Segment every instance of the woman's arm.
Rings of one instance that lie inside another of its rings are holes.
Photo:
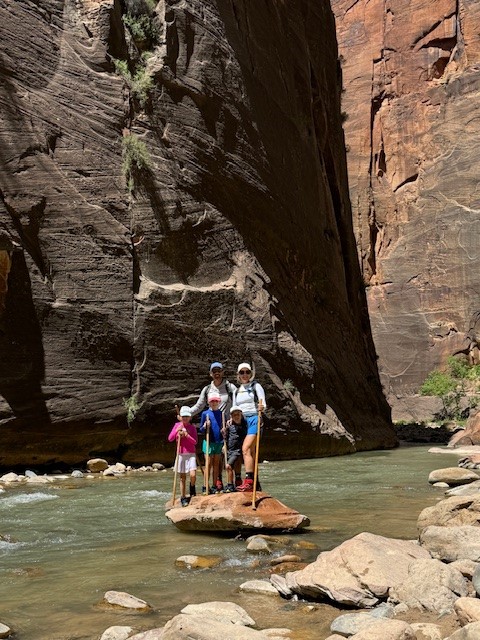
[[[168,437],[168,441],[172,442],[173,441],[175,440],[178,430],[183,426],[182,423],[177,423],[179,422],[175,423]]]
[[[266,404],[265,393],[263,387],[257,382],[253,384],[255,384],[255,390],[257,394],[258,402],[262,401],[262,410],[266,410]]]

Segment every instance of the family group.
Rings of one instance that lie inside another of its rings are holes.
[[[213,362],[210,366],[211,382],[203,388],[194,407],[182,406],[168,438],[170,442],[177,441],[177,456],[174,469],[180,476],[181,506],[187,506],[191,498],[196,495],[196,470],[200,465],[204,478],[202,494],[240,491],[245,492],[253,492],[255,473],[257,440],[261,422],[261,413],[266,407],[264,388],[255,380],[255,373],[250,364],[243,362],[237,367],[237,385],[226,380],[224,368],[221,362]],[[201,413],[199,429],[192,422],[192,418]],[[190,481],[190,499],[186,495],[186,480],[188,474]],[[227,481],[225,487],[222,478],[223,467],[226,471]],[[241,477],[242,459],[245,467],[245,479]],[[201,439],[201,453],[196,450]],[[257,480],[256,490],[261,490]]]

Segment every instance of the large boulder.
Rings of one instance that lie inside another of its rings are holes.
[[[434,505],[426,508],[420,513],[417,522],[417,527],[420,532],[427,527],[434,525],[437,526],[447,526],[476,525],[480,524],[480,495],[474,495],[470,496],[453,496],[440,501]]]
[[[451,612],[457,599],[461,597],[465,597],[470,594],[469,583],[459,570],[434,559],[419,559],[412,562],[408,568],[408,574],[405,580],[391,588],[389,593],[391,601],[404,603],[410,608],[415,608],[424,611],[429,611],[444,615]]]
[[[311,523],[307,517],[292,509],[267,494],[260,492],[256,493],[256,509],[252,509],[252,493],[235,493],[205,496],[198,496],[192,499],[187,507],[180,507],[170,508],[165,515],[178,529],[185,531],[232,531],[254,529],[283,530],[295,530],[307,527]]]
[[[422,546],[430,553],[432,557],[448,562],[460,560],[471,560],[477,563],[480,559],[480,526],[467,525],[459,526],[436,526],[432,525],[425,528],[421,531],[419,539]]]
[[[316,560],[301,571],[287,573],[285,577],[288,588],[299,595],[320,599],[328,598],[338,603],[358,607],[371,607],[378,603],[380,599],[386,599],[391,588],[405,581],[408,575],[408,569],[413,560],[430,558],[430,553],[413,542],[387,538],[369,533],[361,533],[330,551],[321,553]]]
[[[451,486],[461,485],[470,483],[480,479],[479,475],[473,471],[456,467],[450,467],[448,468],[438,469],[431,472],[428,479],[429,483],[433,484],[437,482],[444,482]]]
[[[453,435],[449,441],[448,446],[453,447],[475,445],[480,445],[480,410],[474,414],[470,416],[464,429],[459,431]]]

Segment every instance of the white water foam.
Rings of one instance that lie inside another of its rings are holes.
[[[22,494],[10,495],[4,498],[0,498],[0,508],[9,508],[12,506],[26,504],[56,499],[58,498],[58,495],[49,493],[39,492],[35,492],[33,493],[28,493]]]

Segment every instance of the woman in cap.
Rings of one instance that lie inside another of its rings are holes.
[[[248,363],[243,362],[238,366],[237,373],[237,378],[239,385],[234,398],[234,405],[241,410],[247,423],[247,433],[242,446],[242,451],[246,475],[245,479],[241,485],[235,488],[238,491],[253,491],[255,458],[258,427],[258,414],[260,402],[262,406],[263,411],[266,407],[265,394],[264,390],[260,384],[254,380],[254,372]],[[258,485],[256,490],[261,490]]]

